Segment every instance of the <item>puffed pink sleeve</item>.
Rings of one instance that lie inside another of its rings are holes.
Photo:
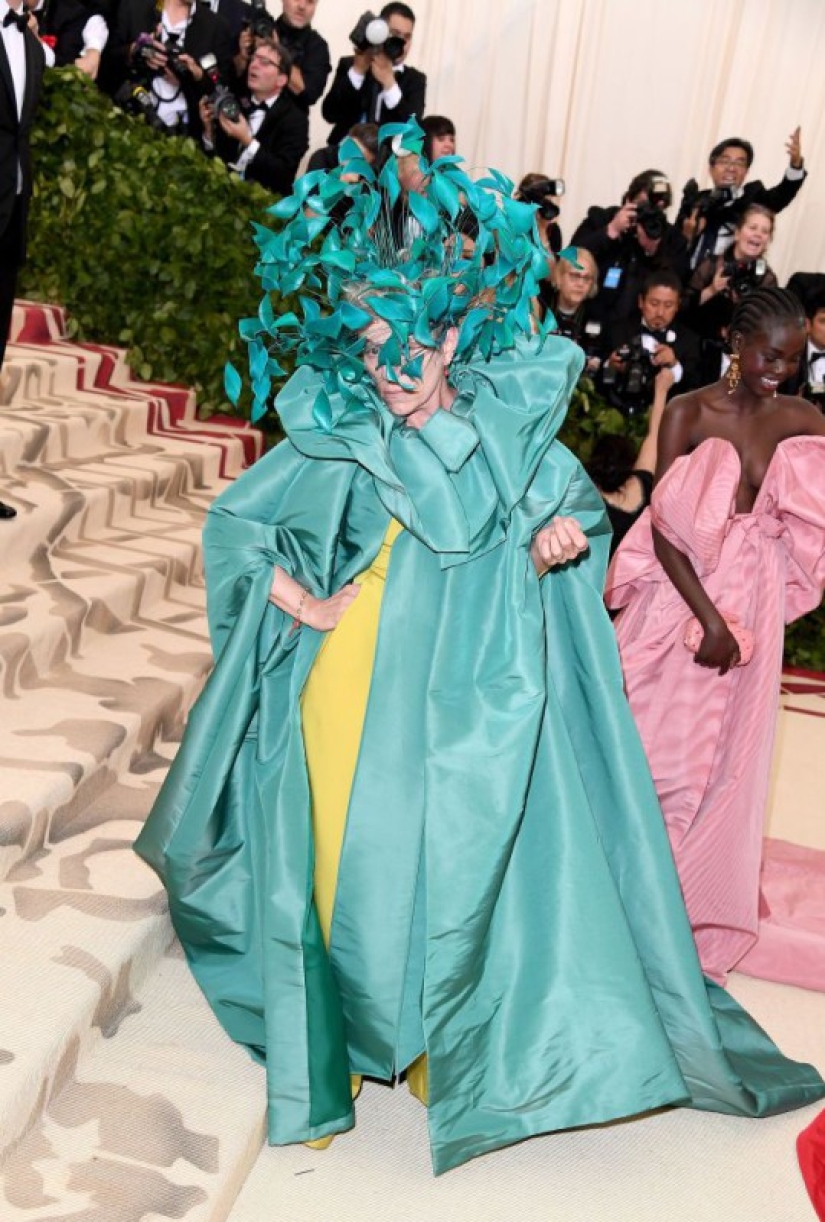
[[[800,436],[785,440],[779,447],[771,465],[770,475],[757,503],[762,511],[774,514],[785,528],[786,570],[785,620],[789,623],[817,608],[821,602],[825,585],[825,437]]]

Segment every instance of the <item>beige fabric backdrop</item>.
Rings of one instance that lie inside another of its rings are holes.
[[[616,204],[634,172],[653,166],[670,176],[677,198],[686,179],[694,175],[706,186],[707,152],[720,137],[737,133],[753,141],[757,152],[751,174],[771,186],[781,178],[787,163],[784,144],[792,128],[800,122],[809,178],[796,202],[780,216],[770,259],[782,282],[794,270],[825,270],[825,0],[412,0],[418,20],[410,61],[428,74],[427,112],[446,114],[457,124],[460,151],[471,168],[495,165],[516,179],[531,169],[564,177],[568,186],[561,219],[564,235],[569,237],[590,204]],[[357,0],[320,0],[314,24],[329,41],[333,62],[349,51],[348,32],[365,6]],[[320,116],[320,103],[313,111],[312,148],[325,143],[328,128]],[[278,0],[268,0],[274,12],[280,11]]]

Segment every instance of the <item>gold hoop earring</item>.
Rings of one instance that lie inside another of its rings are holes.
[[[726,376],[729,388],[727,393],[730,395],[735,391],[741,379],[740,359],[739,352],[733,351]]]

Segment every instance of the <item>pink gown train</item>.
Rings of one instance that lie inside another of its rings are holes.
[[[751,512],[735,512],[741,462],[731,442],[713,438],[674,462],[654,492],[651,507],[634,526],[615,556],[608,575],[606,596],[609,607],[622,610],[616,627],[628,696],[651,766],[705,974],[721,982],[758,942],[760,917],[760,862],[781,672],[784,625],[819,606],[825,581],[825,438],[806,436],[787,439],[776,448]],[[689,557],[703,585],[720,610],[737,614],[756,636],[753,660],[723,676],[695,663],[683,640],[691,613],[659,564],[653,549],[652,525]],[[758,974],[825,988],[825,929],[822,925],[823,855],[802,850],[803,895],[808,887],[811,903],[800,902],[796,886],[792,919],[782,909],[789,890],[782,880],[771,905],[772,867],[763,876],[762,912],[780,918],[784,934],[776,941],[781,964],[770,950],[759,959]],[[794,965],[794,928],[820,939],[814,976],[809,972],[810,945]]]

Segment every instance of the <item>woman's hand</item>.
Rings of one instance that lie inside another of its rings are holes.
[[[699,665],[718,670],[720,675],[724,675],[740,661],[739,645],[722,616],[717,616],[707,625],[703,625],[704,630],[702,641],[694,656],[694,661]]]
[[[360,586],[350,582],[330,597],[322,599],[307,595],[302,608],[300,618],[301,622],[318,631],[330,631],[335,628],[360,591]]]
[[[715,296],[726,292],[729,286],[729,277],[724,274],[724,263],[721,259],[715,271],[711,283],[703,289],[700,298],[700,304],[704,304],[708,300]]]
[[[530,553],[538,575],[542,576],[551,568],[556,567],[574,559],[589,548],[588,541],[578,522],[572,517],[557,517],[537,533],[532,542]]]

